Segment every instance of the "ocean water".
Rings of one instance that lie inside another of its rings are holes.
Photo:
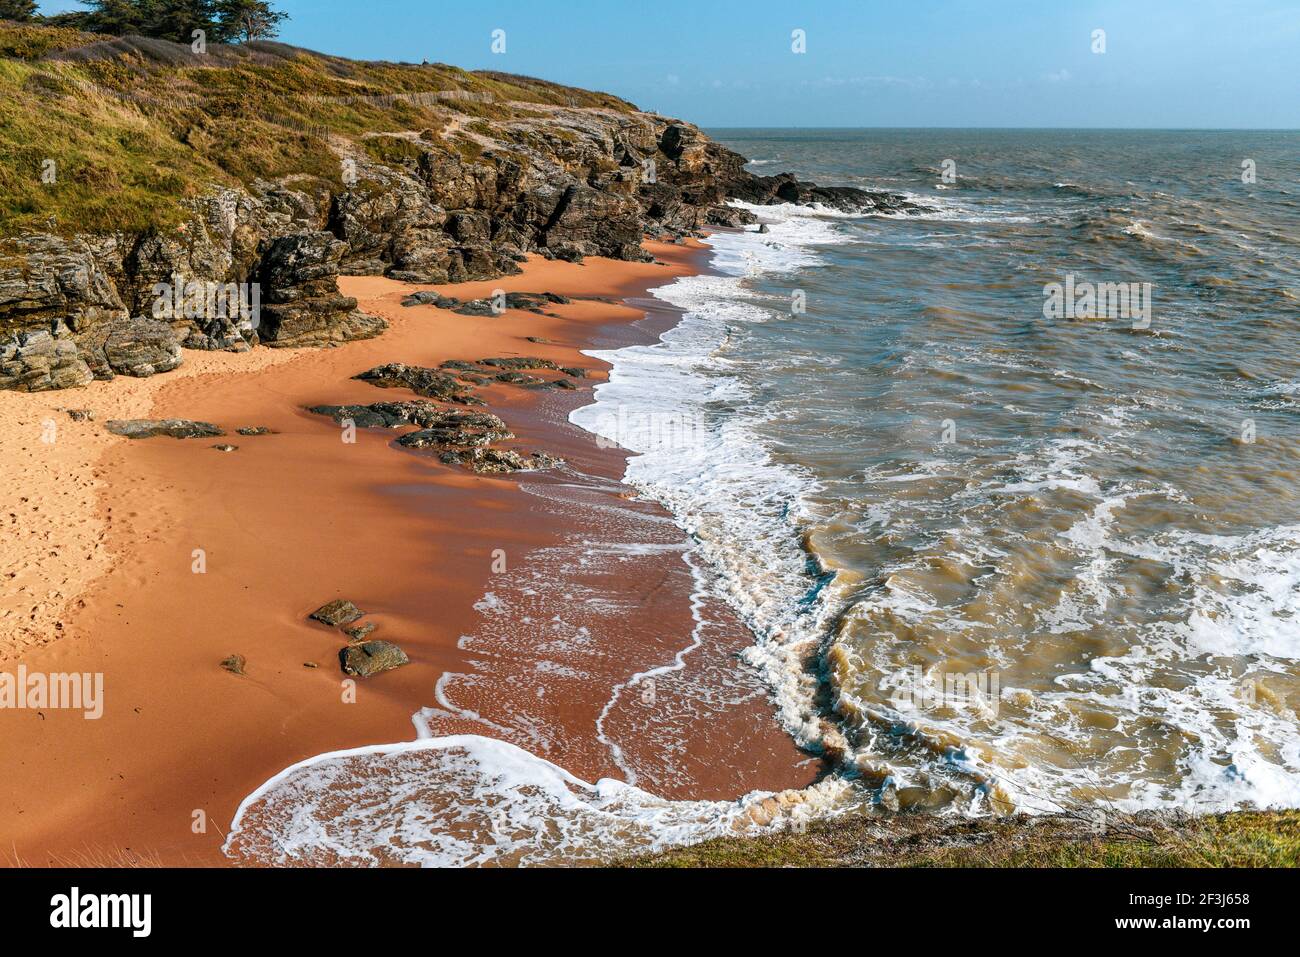
[[[905,192],[922,210],[914,215],[858,217],[791,206],[753,208],[770,230],[715,233],[710,272],[653,291],[684,314],[656,344],[592,353],[613,363],[610,379],[571,421],[632,451],[625,480],[666,507],[692,540],[687,554],[699,595],[726,600],[754,630],[754,644],[735,665],[761,678],[783,727],[831,769],[819,783],[774,805],[761,793],[724,801],[664,801],[633,780],[589,782],[493,735],[431,738],[421,712],[414,742],[317,757],[277,775],[243,804],[227,847],[232,855],[280,863],[552,864],[578,862],[888,804],[959,815],[1088,808],[1208,810],[1300,804],[1300,254],[1300,134],[1264,132],[715,130],[711,135],[751,158],[756,173],[790,170],[817,182]],[[1046,309],[1053,288],[1132,282],[1148,310]]]
[[[999,809],[1047,810],[1088,805],[1206,809],[1300,804],[1300,498],[1300,133],[1039,131],[722,131],[713,135],[750,158],[756,172],[790,169],[808,179],[905,193],[924,209],[919,215],[852,217],[789,207],[756,210],[771,231],[716,237],[715,267],[725,276],[688,279],[656,294],[688,310],[688,319],[656,348],[622,351],[600,402],[689,407],[711,425],[685,455],[668,442],[631,462],[628,479],[668,505],[697,538],[758,637],[749,659],[767,675],[786,727],[810,748],[824,748],[862,792],[892,791],[901,803],[974,814]],[[1148,283],[1149,310],[1045,310],[1052,284]]]

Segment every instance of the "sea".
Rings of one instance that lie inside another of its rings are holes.
[[[710,135],[749,158],[751,170],[904,195],[909,211],[861,215],[797,206],[749,207],[766,227],[713,233],[709,270],[653,291],[683,315],[656,343],[595,352],[613,371],[570,421],[632,451],[624,481],[665,507],[688,536],[698,591],[725,600],[753,631],[753,643],[735,664],[762,679],[775,720],[829,772],[770,820],[749,813],[762,794],[721,801],[666,800],[625,780],[588,781],[492,735],[433,738],[317,757],[278,774],[243,803],[226,851],[274,863],[551,864],[591,861],[834,815],[904,809],[948,815],[1162,809],[1197,811],[1300,806],[1300,132],[1252,131],[808,130],[716,129]]]

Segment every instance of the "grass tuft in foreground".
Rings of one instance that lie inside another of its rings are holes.
[[[1138,868],[1269,867],[1300,867],[1300,810],[1231,813],[1198,817],[1182,814],[1143,814],[1111,818],[1103,825],[1083,815],[963,820],[922,815],[848,818],[812,823],[804,833],[786,832],[752,838],[723,838],[622,862],[627,867],[1004,867],[1053,868],[1108,867]]]

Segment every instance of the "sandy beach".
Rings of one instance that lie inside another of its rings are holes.
[[[660,693],[689,688],[694,704],[647,713],[633,696],[616,694],[632,674],[666,664],[692,643],[691,577],[680,553],[684,538],[662,511],[619,484],[625,456],[566,422],[605,372],[579,349],[651,340],[675,319],[638,296],[703,265],[699,247],[647,243],[655,264],[590,259],[579,265],[531,257],[520,276],[456,286],[414,287],[376,277],[343,277],[339,288],[391,324],[384,336],[325,350],[188,353],[180,371],[147,379],[116,378],[69,394],[0,394],[0,463],[7,533],[0,612],[0,668],[47,672],[103,672],[105,708],[99,721],[69,711],[1,711],[0,759],[8,770],[0,787],[0,853],[11,862],[36,866],[88,863],[226,864],[220,848],[238,802],[278,770],[324,751],[412,739],[412,715],[427,707],[431,734],[478,733],[509,740],[589,780],[634,773],[640,786],[667,797],[733,798],[749,790],[800,787],[812,782],[820,766],[796,750],[756,686],[713,697],[699,689],[740,667],[733,657],[751,638],[725,608],[704,609],[711,627]],[[488,385],[479,394],[519,437],[508,446],[563,457],[565,470],[485,477],[398,447],[387,430],[358,430],[356,443],[342,442],[338,425],[305,407],[412,398],[403,390],[380,390],[351,376],[386,361],[421,365],[493,356],[535,356],[590,370],[575,392]],[[602,600],[576,601],[570,622],[599,649],[582,679],[549,665],[543,649],[498,631],[493,655],[463,651],[460,638],[484,629],[483,595],[515,586],[504,570],[563,543],[599,541],[612,508],[658,533],[662,547],[609,563],[575,562],[575,586]],[[352,702],[337,660],[345,637],[306,616],[336,597],[355,601],[379,638],[398,643],[412,660],[403,668],[360,682]],[[573,299],[547,315],[511,309],[499,317],[469,317],[431,306],[402,307],[401,299],[416,288],[472,299],[494,292],[553,292]],[[104,421],[125,416],[213,421],[228,432],[224,439],[122,439],[105,432]],[[231,674],[219,664],[231,654],[246,658],[245,675]],[[605,739],[637,742],[615,760]],[[67,408],[92,410],[94,421],[73,421]],[[257,425],[272,434],[242,437],[234,430]]]

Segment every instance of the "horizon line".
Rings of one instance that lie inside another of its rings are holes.
[[[1135,127],[1113,126],[974,126],[943,125],[931,126],[916,125],[898,126],[875,125],[867,126],[793,126],[759,125],[728,126],[709,123],[695,123],[700,127],[717,130],[814,130],[818,131],[841,130],[851,131],[866,130],[931,130],[1056,131],[1161,132],[1300,132],[1300,127]]]

